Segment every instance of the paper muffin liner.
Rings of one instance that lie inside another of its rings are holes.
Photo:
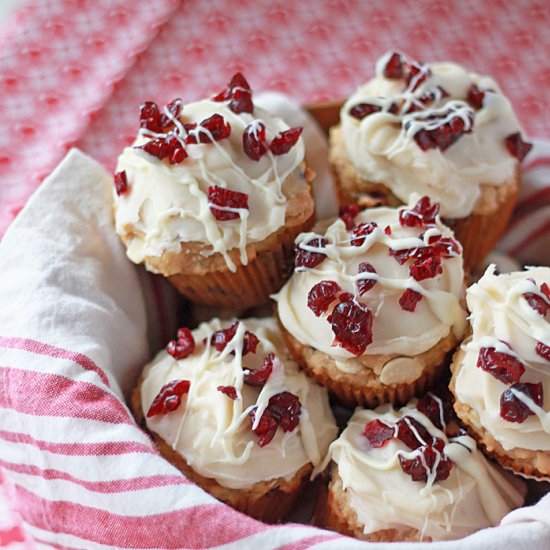
[[[478,413],[470,406],[460,401],[457,395],[455,387],[456,379],[461,368],[464,351],[460,348],[455,354],[451,365],[452,377],[449,387],[455,398],[454,408],[457,415],[465,426],[470,436],[475,439],[478,445],[485,454],[493,458],[503,467],[526,478],[541,481],[547,481],[550,476],[550,451],[538,451],[527,449],[516,448],[506,451],[502,446],[481,424]]]
[[[242,310],[268,303],[270,295],[278,291],[290,276],[294,265],[294,241],[299,234],[312,228],[315,218],[314,214],[305,221],[296,225],[282,228],[264,242],[250,245],[246,248],[249,260],[246,266],[238,263],[236,272],[231,272],[225,264],[219,270],[196,274],[183,272],[169,276],[170,282],[186,297],[193,302],[205,305]]]
[[[438,353],[436,361],[429,363],[424,362],[424,367],[419,377],[412,382],[391,384],[383,384],[376,376],[367,386],[361,378],[344,372],[336,379],[330,375],[326,368],[312,365],[311,360],[312,353],[321,354],[328,361],[332,361],[330,357],[300,343],[285,329],[279,320],[280,328],[289,349],[302,370],[311,378],[328,389],[331,394],[343,405],[352,408],[359,406],[374,408],[386,402],[398,407],[404,405],[412,398],[421,396],[436,386],[448,371],[448,366],[450,359],[450,353],[456,344],[456,340],[451,348]]]
[[[217,499],[233,508],[258,520],[268,523],[275,523],[280,522],[287,518],[293,510],[302,493],[308,484],[313,467],[311,463],[307,463],[298,470],[291,479],[278,478],[262,482],[258,482],[245,489],[235,489],[222,486],[216,480],[202,476],[189,466],[183,456],[176,451],[160,436],[147,428],[141,404],[141,378],[132,394],[130,403],[132,411],[137,422],[152,438],[161,455],[185,475],[190,480]]]

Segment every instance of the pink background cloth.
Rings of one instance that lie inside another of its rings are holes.
[[[279,90],[306,104],[341,99],[372,75],[374,60],[387,49],[397,49],[423,60],[452,59],[478,72],[493,75],[510,98],[527,135],[544,139],[550,135],[550,8],[547,2],[478,1],[442,2],[437,0],[375,1],[346,0],[286,1],[232,0],[157,0],[153,2],[129,2],[125,0],[32,0],[18,12],[0,37],[0,118],[4,130],[0,135],[0,236],[36,188],[74,144],[112,169],[119,150],[133,139],[137,126],[137,106],[146,99],[164,102],[180,96],[187,102],[221,90],[235,70],[243,71],[255,91]],[[10,488],[0,482],[0,545],[23,543],[27,538],[7,508],[6,492]],[[535,225],[507,237],[507,249],[527,254],[532,237],[550,232],[547,211]],[[540,185],[533,194],[523,197],[516,224],[550,198],[548,187]],[[529,166],[534,173],[549,166],[548,157],[543,156]]]

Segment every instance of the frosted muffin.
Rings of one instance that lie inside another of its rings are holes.
[[[147,102],[141,106],[140,117],[141,128],[133,145],[124,149],[118,160],[115,178],[115,229],[126,245],[128,257],[135,263],[143,263],[148,270],[168,277],[179,290],[192,301],[222,307],[245,308],[266,302],[270,293],[279,289],[288,276],[292,262],[294,237],[313,224],[314,206],[309,186],[311,175],[304,164],[304,147],[300,128],[290,128],[280,119],[253,104],[250,87],[242,75],[236,74],[227,89],[213,98],[185,105],[181,100],[175,100],[161,110],[155,103]]]
[[[310,381],[291,359],[273,319],[250,319],[224,323],[214,318],[211,322],[201,324],[196,330],[180,329],[177,340],[171,342],[145,369],[132,398],[132,408],[136,417],[152,434],[161,453],[193,481],[223,502],[260,520],[274,522],[282,520],[292,509],[303,488],[308,482],[312,469],[324,459],[329,445],[337,436],[337,428],[329,404],[326,390]]]
[[[337,190],[342,204],[378,205],[407,203],[412,192],[421,193],[440,203],[442,217],[454,230],[457,238],[463,245],[466,265],[474,267],[491,250],[507,225],[519,191],[519,165],[532,146],[522,140],[522,131],[509,102],[492,78],[475,74],[451,62],[424,64],[394,52],[388,52],[377,61],[374,78],[358,89],[345,103],[340,114],[340,125],[332,129],[330,159],[337,181]]]
[[[540,478],[550,476],[550,327],[547,314],[550,308],[550,267],[533,267],[521,272],[497,275],[491,265],[481,279],[467,290],[467,302],[470,310],[471,336],[463,344],[453,359],[451,388],[456,398],[455,408],[458,415],[483,448],[503,465],[519,473]]]
[[[401,209],[384,207],[368,209],[361,212],[351,207],[342,213],[342,218],[317,224],[315,233],[304,233],[298,237],[295,272],[276,297],[278,317],[286,340],[297,361],[307,374],[328,388],[343,404],[375,406],[387,402],[404,404],[412,397],[426,391],[446,369],[448,355],[460,341],[466,324],[466,314],[461,305],[464,277],[460,245],[454,240],[452,231],[440,222],[437,205],[428,199],[412,196],[410,206]]]
[[[417,404],[413,401],[398,411],[385,404],[374,411],[357,409],[341,436],[330,446],[329,452],[331,480],[327,489],[321,493],[316,512],[316,523],[321,526],[371,542],[388,541],[435,541],[461,538],[483,528],[498,525],[503,516],[523,503],[523,485],[488,462],[477,448],[474,440],[451,424],[451,431],[446,423],[449,418],[444,402],[433,394],[429,394]]]

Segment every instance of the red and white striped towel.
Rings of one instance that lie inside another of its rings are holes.
[[[158,307],[148,308],[154,288],[128,260],[111,224],[112,179],[98,163],[74,149],[28,202],[0,245],[0,304],[0,466],[9,482],[15,508],[21,515],[27,533],[41,546],[76,548],[310,548],[361,548],[365,543],[305,525],[294,524],[267,526],[224,506],[190,482],[158,454],[148,437],[137,427],[124,401],[151,350],[158,348],[161,336],[149,344],[147,329],[158,325]],[[430,550],[515,548],[546,549],[550,546],[550,494],[535,506],[511,513],[498,528],[484,530],[460,541],[429,544]],[[313,158],[326,159],[326,143],[316,140]],[[529,162],[536,166],[542,162],[538,147]],[[404,549],[419,549],[425,544],[403,544]],[[386,544],[375,544],[368,548],[395,548]],[[523,195],[528,200],[531,177]],[[316,134],[310,128],[305,137]],[[157,297],[164,290],[157,286]],[[322,174],[322,164],[315,167]]]

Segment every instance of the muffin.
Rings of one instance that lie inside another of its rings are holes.
[[[314,220],[314,205],[310,190],[311,173],[304,164],[304,146],[300,128],[290,128],[280,119],[253,104],[251,90],[243,76],[238,73],[233,77],[226,90],[212,98],[186,105],[178,98],[161,109],[153,101],[142,104],[140,110],[140,129],[133,145],[124,149],[118,160],[115,176],[115,227],[127,248],[127,256],[135,263],[143,263],[149,271],[164,275],[191,301],[215,306],[245,309],[268,301],[269,294],[279,289],[289,275],[293,256],[292,243],[298,233],[311,228]]]
[[[447,369],[449,355],[460,341],[466,324],[466,313],[462,306],[464,277],[460,245],[454,239],[452,231],[440,222],[437,203],[413,195],[411,204],[404,208],[379,207],[361,211],[352,208],[342,211],[341,218],[317,224],[316,231],[298,236],[294,274],[276,296],[278,318],[290,350],[307,374],[329,389],[340,402],[348,406],[362,405],[373,407],[386,402],[403,405],[412,397],[426,391]]]
[[[274,319],[252,319],[224,322],[215,319],[191,331],[185,328],[179,330],[177,339],[168,344],[145,369],[132,396],[132,408],[137,420],[150,431],[160,452],[189,478],[218,499],[240,511],[267,522],[278,522],[288,515],[309,479],[313,468],[323,460],[330,444],[337,435],[337,428],[328,401],[327,391],[309,380],[289,357]]]
[[[550,478],[550,329],[547,313],[550,308],[550,267],[532,267],[523,271],[497,275],[494,265],[489,267],[481,279],[467,290],[467,302],[470,310],[471,334],[453,357],[451,387],[456,399],[455,408],[458,415],[485,451],[506,467],[517,473],[538,478]]]
[[[414,401],[396,412],[390,405],[384,405],[374,410],[357,409],[340,437],[330,446],[329,453],[331,479],[328,487],[320,494],[315,521],[320,526],[372,542],[407,541],[433,541],[457,539],[483,528],[498,525],[503,516],[523,503],[523,484],[488,462],[476,447],[475,441],[464,432],[457,429],[447,412],[453,408],[434,394],[427,394],[418,404]]]
[[[421,193],[440,203],[442,218],[455,232],[464,249],[465,264],[470,268],[476,266],[493,247],[507,225],[519,192],[519,164],[532,147],[522,139],[522,131],[509,102],[492,78],[468,72],[459,65],[449,62],[426,64],[412,60],[397,52],[388,52],[378,60],[374,77],[351,96],[341,109],[340,124],[332,129],[330,135],[330,160],[337,182],[340,203],[368,206],[384,204],[397,205],[408,202],[411,192]]]

